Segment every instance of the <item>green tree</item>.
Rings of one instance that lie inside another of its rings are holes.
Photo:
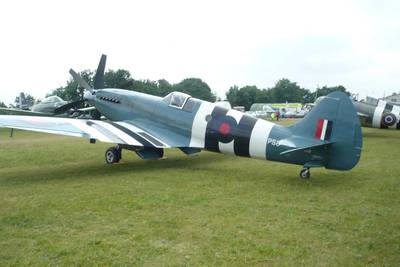
[[[288,79],[283,78],[276,83],[274,87],[270,89],[273,97],[273,101],[278,103],[281,102],[281,103],[288,102],[300,102],[304,103],[305,102],[305,98],[310,92],[309,90],[299,87],[296,82],[292,82]]]
[[[226,94],[226,98],[230,103],[233,106],[239,106],[241,105],[239,97],[239,90],[240,90],[238,86],[234,85],[235,86],[231,86]]]
[[[157,81],[147,80],[134,80],[129,71],[121,69],[115,70],[108,70],[104,76],[104,88],[114,88],[130,90],[163,97],[173,91],[180,91],[189,94],[194,97],[209,101],[215,101],[216,97],[212,92],[209,86],[199,78],[193,78],[185,79],[179,83],[172,85],[164,79],[161,79]],[[72,79],[68,80],[66,85],[55,89],[46,96],[56,95],[67,101],[76,101],[83,98],[84,93],[84,89],[76,82]],[[95,72],[89,70],[85,70],[80,73],[83,79],[87,81],[90,86],[93,87],[94,76]]]
[[[133,80],[133,82],[131,86],[129,88],[134,91],[158,96],[162,96],[162,94],[159,90],[158,85],[155,81],[147,80]]]
[[[64,100],[67,101],[76,101],[82,99],[84,94],[85,89],[81,86],[74,80],[71,77],[71,79],[67,81],[67,85],[62,87],[60,87],[52,91],[51,93],[47,94],[47,98],[49,96],[55,95],[58,96]],[[85,70],[81,72],[80,73],[81,77],[86,81],[87,81],[90,86],[93,87],[93,82],[94,72],[89,70]]]
[[[160,92],[160,96],[164,96],[168,94],[174,90],[173,84],[172,86],[168,81],[164,79],[161,79],[157,81],[158,85],[158,89],[161,93]]]
[[[193,97],[208,101],[213,102],[216,100],[216,96],[212,93],[210,87],[204,82],[201,79],[197,78],[187,78],[180,82],[180,83],[173,85],[174,91],[178,91],[189,94]]]
[[[274,102],[273,99],[272,91],[269,89],[263,89],[259,91],[257,97],[255,101],[257,103],[272,103]]]
[[[249,110],[252,104],[257,103],[268,103],[272,102],[272,95],[271,90],[265,89],[260,89],[255,86],[245,86],[241,88],[235,85],[230,88],[226,94],[226,99],[230,102],[232,106],[244,106],[246,110]]]
[[[5,102],[1,102],[0,100],[0,107],[4,108],[8,107],[3,103]]]
[[[255,86],[247,86],[240,88],[240,89],[238,93],[239,103],[240,106],[244,106],[245,108],[245,110],[249,110],[251,105],[257,101],[260,97],[261,90],[259,89]]]
[[[348,92],[344,86],[340,85],[331,87],[324,86],[320,88],[317,88],[316,93],[317,97],[322,96],[328,95],[328,94],[332,92],[339,91],[343,92],[350,96],[350,92]]]
[[[104,79],[104,88],[112,88],[127,89],[131,87],[133,82],[133,80],[129,71],[122,69],[118,69],[117,71],[111,70],[107,70],[109,71],[105,72]]]

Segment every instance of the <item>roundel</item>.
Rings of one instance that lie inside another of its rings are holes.
[[[397,119],[395,115],[391,113],[384,113],[382,117],[382,123],[383,125],[388,127],[392,126],[396,123]]]
[[[209,126],[216,140],[223,143],[227,143],[231,142],[234,138],[235,134],[235,130],[237,127],[237,123],[235,119],[233,117],[229,116],[217,116],[219,117],[214,117],[210,122]]]

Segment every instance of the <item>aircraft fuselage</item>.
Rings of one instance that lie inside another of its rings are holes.
[[[233,109],[227,109],[212,103],[187,96],[181,107],[174,106],[171,99],[174,95],[163,98],[137,92],[118,89],[103,89],[97,91],[93,103],[104,116],[113,121],[131,121],[134,125],[155,131],[164,138],[165,143],[173,147],[177,146],[204,149],[210,151],[239,156],[271,160],[315,167],[320,166],[330,167],[327,159],[325,150],[303,151],[298,151],[298,153],[284,154],[284,152],[301,147],[311,146],[329,140],[329,136],[316,140],[314,135],[316,124],[310,130],[310,138],[296,135],[287,127],[281,126],[265,120],[253,117]],[[340,169],[350,169],[357,163],[350,159],[346,164],[341,163]],[[331,168],[338,168],[336,165]]]
[[[400,129],[400,106],[388,104],[386,101],[381,100],[377,100],[375,105],[368,103],[363,102],[353,101],[353,103],[357,111],[361,115],[360,119],[363,126],[377,128],[381,128],[388,129],[386,128],[395,129]]]

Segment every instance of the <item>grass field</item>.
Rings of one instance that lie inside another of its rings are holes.
[[[104,163],[104,151],[110,145],[99,143],[92,145],[81,139],[18,131],[12,140],[8,138],[8,131],[0,130],[0,266],[44,266],[49,265],[120,266],[124,265],[153,266],[199,265],[216,266],[248,265],[253,266],[273,265],[278,266],[296,265],[337,266],[395,266],[400,264],[400,132],[363,128],[364,148],[361,163],[350,172],[341,172],[313,169],[311,180],[305,181],[298,178],[300,166],[296,166],[202,152],[199,156],[189,157],[176,150],[166,150],[166,159],[157,161],[142,161],[134,153],[124,152],[124,159],[120,164],[109,166]]]

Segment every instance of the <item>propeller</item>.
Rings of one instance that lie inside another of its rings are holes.
[[[94,89],[100,89],[104,88],[104,76],[106,61],[107,57],[103,54],[98,65],[94,79]]]
[[[93,92],[93,88],[91,88],[89,84],[77,73],[72,69],[70,69],[69,73],[70,73],[75,81],[84,88],[90,92]]]
[[[73,108],[74,108],[83,103],[87,100],[84,99],[82,99],[80,100],[68,103],[55,109],[54,112],[56,114],[61,114],[66,112]]]
[[[93,88],[76,72],[71,68],[69,72],[77,83],[85,89],[85,93],[84,94],[83,99],[76,101],[68,103],[55,109],[55,114],[59,114],[64,113],[88,101],[94,100],[94,96],[97,91],[93,89],[101,89],[104,88],[104,76],[106,61],[106,55],[102,54],[94,79],[94,88]],[[100,113],[96,110],[98,114]],[[95,116],[98,117],[100,116]]]

